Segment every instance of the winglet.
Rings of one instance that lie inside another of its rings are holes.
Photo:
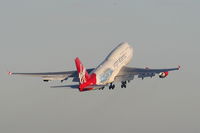
[[[14,74],[11,72],[6,73],[9,75],[10,75]]]

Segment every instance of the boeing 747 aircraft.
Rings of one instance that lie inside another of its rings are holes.
[[[80,91],[86,91],[98,89],[102,89],[102,90],[106,87],[104,86],[109,86],[109,89],[113,89],[115,88],[115,84],[113,83],[120,82],[121,82],[121,88],[126,88],[127,82],[133,80],[135,76],[136,76],[143,79],[146,77],[152,77],[158,74],[160,78],[164,78],[168,76],[169,72],[169,71],[180,70],[180,65],[176,68],[162,69],[137,68],[132,67],[128,67],[127,65],[131,60],[133,56],[133,48],[127,43],[121,43],[113,50],[111,52],[99,66],[95,68],[85,69],[79,58],[76,58],[75,61],[76,69],[78,70],[72,71],[58,72],[36,73],[14,73],[10,72],[7,74],[14,75],[24,75],[29,76],[42,77],[43,81],[47,82],[53,80],[60,80],[61,82],[68,79],[68,78],[72,78],[72,82],[77,82],[77,84],[72,85],[56,86],[52,86],[56,88],[59,87],[69,87],[74,89],[78,89]]]

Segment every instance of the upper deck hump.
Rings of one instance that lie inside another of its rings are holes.
[[[131,47],[127,42],[123,42],[119,44],[116,48],[111,51],[111,53],[107,56],[107,60],[108,59],[115,57],[121,53],[122,52],[130,48]]]

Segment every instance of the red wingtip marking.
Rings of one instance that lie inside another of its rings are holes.
[[[182,67],[179,65],[178,68],[178,70]]]
[[[12,75],[12,72],[8,72],[8,75]]]

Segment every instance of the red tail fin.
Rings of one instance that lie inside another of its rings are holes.
[[[75,63],[76,65],[77,71],[79,75],[80,84],[84,84],[85,83],[89,80],[90,76],[83,65],[78,57],[75,59]]]
[[[81,62],[79,58],[76,58],[75,61],[76,66],[79,77],[80,82],[79,89],[81,91],[85,91],[94,89],[92,88],[85,88],[88,86],[97,84],[96,83],[96,74],[94,73],[90,75],[88,73]]]

